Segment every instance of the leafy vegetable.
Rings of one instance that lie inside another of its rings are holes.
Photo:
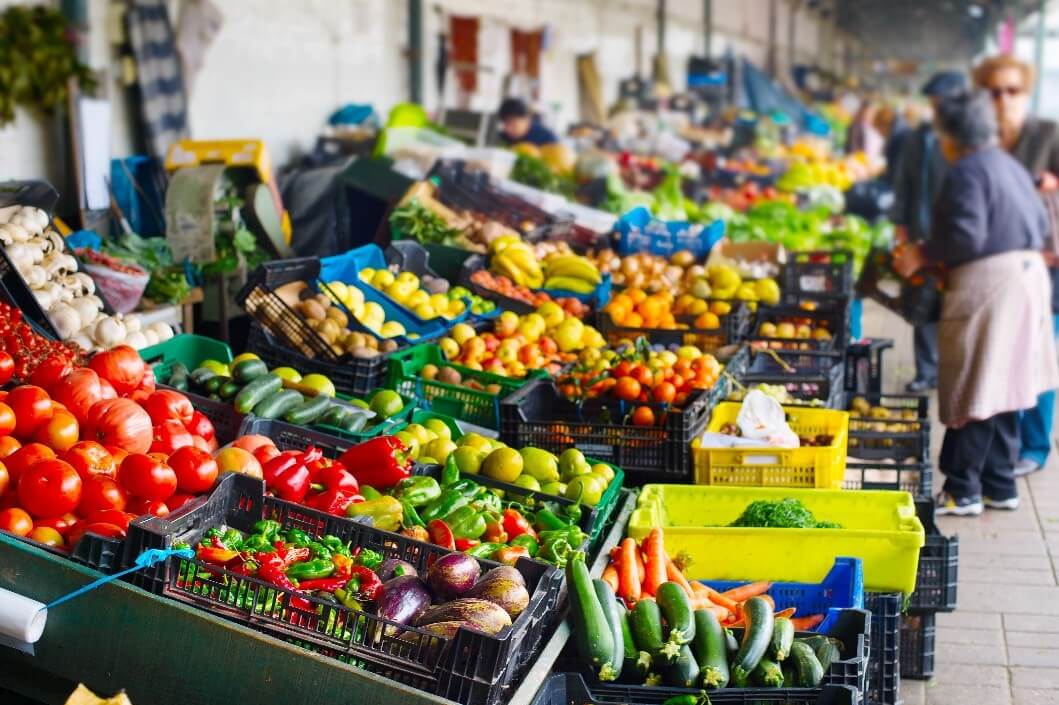
[[[783,528],[842,528],[839,524],[827,521],[818,521],[814,516],[798,499],[786,498],[778,501],[759,500],[751,503],[737,519],[727,526],[736,527]]]
[[[258,247],[257,238],[247,229],[240,210],[245,201],[237,196],[235,184],[225,183],[224,194],[214,202],[215,214],[215,224],[214,241],[216,258],[213,262],[202,265],[201,269],[204,275],[211,276],[231,273],[238,268],[243,261],[250,270],[268,260],[268,253]]]
[[[157,303],[179,303],[189,295],[190,287],[182,265],[173,261],[172,253],[165,238],[144,238],[134,233],[125,233],[112,240],[104,240],[102,250],[109,255],[128,262],[134,262],[150,273],[151,276],[143,295]]]
[[[412,199],[407,203],[394,209],[389,220],[391,227],[408,237],[416,240],[421,243],[449,244],[455,241],[460,235],[459,231],[449,226],[447,222],[439,215],[424,205],[417,199]]]
[[[565,196],[571,197],[576,189],[573,181],[554,172],[544,160],[523,154],[519,154],[510,174],[512,180],[538,189]]]

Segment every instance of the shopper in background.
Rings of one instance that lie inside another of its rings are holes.
[[[501,124],[500,137],[506,144],[531,143],[538,147],[559,142],[556,134],[542,124],[538,116],[532,112],[523,100],[515,98],[507,98],[502,102],[498,111],[498,116]]]
[[[935,124],[941,150],[950,167],[935,203],[931,237],[927,242],[902,248],[895,257],[895,268],[906,277],[928,264],[941,264],[947,269],[939,330],[939,416],[946,429],[938,466],[947,478],[936,504],[938,514],[978,515],[985,507],[1014,510],[1019,503],[1014,471],[1019,451],[1018,412],[1035,406],[1039,393],[1059,386],[1059,368],[1052,331],[1049,275],[1041,254],[1048,225],[1044,207],[1026,170],[997,144],[997,123],[988,93],[944,97],[937,106]]]
[[[885,106],[877,111],[873,121],[873,127],[885,140],[883,154],[886,164],[885,171],[881,177],[882,181],[892,188],[899,164],[904,142],[910,131],[902,116],[894,107]]]
[[[890,217],[895,225],[895,239],[899,242],[921,243],[927,240],[931,231],[931,210],[948,168],[947,164],[940,151],[931,121],[926,120],[905,138],[893,179],[894,201]],[[938,369],[937,324],[915,326],[914,337],[915,378],[907,387],[907,391],[918,394],[936,387]],[[921,90],[934,107],[945,97],[967,91],[967,79],[958,72],[940,72],[931,77]]]
[[[1000,145],[1028,170],[1042,192],[1042,197],[1057,202],[1059,198],[1057,190],[1059,169],[1059,125],[1029,115],[1031,89],[1034,83],[1034,68],[1010,55],[1000,55],[984,60],[974,69],[973,78],[976,85],[990,94],[997,114]],[[1020,415],[1021,457],[1014,470],[1017,477],[1036,472],[1044,467],[1052,445],[1051,439],[1056,399],[1055,390],[1049,390],[1041,395],[1036,406]],[[1056,257],[1056,234],[1052,224],[1043,254],[1050,269],[1052,284],[1051,301],[1054,331],[1059,334],[1059,263]]]

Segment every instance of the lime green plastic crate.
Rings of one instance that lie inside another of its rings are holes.
[[[916,515],[914,502],[910,493],[893,491],[806,490],[789,488],[752,488],[685,485],[645,485],[629,524],[628,534],[640,541],[656,525],[664,530],[666,550],[672,556],[684,551],[694,560],[689,569],[688,579],[759,580],[814,582],[827,572],[837,556],[859,557],[863,562],[865,590],[911,594],[915,587],[920,548],[924,545],[924,529]],[[838,522],[842,529],[796,529],[728,527],[755,500],[777,501],[790,497],[799,500],[820,520]]]
[[[140,355],[143,360],[149,363],[159,363],[169,365],[175,362],[183,363],[189,370],[195,369],[203,360],[214,359],[223,363],[229,363],[233,358],[231,350],[227,344],[209,337],[192,334],[180,334],[166,341],[140,350]]]
[[[829,446],[807,446],[791,449],[769,447],[753,448],[704,448],[699,446],[699,440],[692,441],[695,484],[707,485],[841,489],[844,478],[848,436],[849,414],[844,411],[794,406],[785,406],[784,410],[791,428],[798,436],[811,437],[824,434],[834,437]],[[742,404],[737,402],[721,402],[714,410],[706,431],[719,433],[725,424],[735,423]]]

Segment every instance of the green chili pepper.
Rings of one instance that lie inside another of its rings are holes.
[[[571,547],[578,547],[585,540],[586,536],[577,526],[569,526],[563,529],[544,531],[539,533],[538,538],[542,546],[549,544],[556,541],[566,541]]]
[[[415,526],[426,527],[425,523],[419,515],[414,506],[405,500],[402,500],[403,517],[402,522],[405,527],[411,527]]]
[[[551,543],[543,544],[538,553],[536,558],[560,568],[565,568],[570,558],[574,552],[569,543],[564,539],[552,541]]]
[[[579,524],[583,515],[583,511],[580,503],[575,503],[566,506],[563,511],[565,515],[569,518],[571,524]]]
[[[332,557],[332,553],[330,549],[322,543],[318,541],[310,541],[308,544],[311,554],[313,558],[330,560]]]
[[[263,534],[254,534],[246,539],[242,545],[242,550],[255,553],[266,553],[275,551],[274,547]]]
[[[441,487],[435,478],[427,476],[415,476],[401,480],[396,486],[392,495],[403,502],[407,502],[413,507],[423,507],[442,495]]]
[[[549,509],[542,509],[535,514],[535,523],[539,529],[543,531],[554,530],[560,530],[568,528],[571,524]]]
[[[425,523],[435,519],[443,518],[457,509],[468,504],[470,499],[454,487],[449,487],[442,491],[441,495],[427,506],[425,511],[421,512],[420,516]]]
[[[289,529],[285,535],[285,543],[298,547],[306,547],[313,541],[304,531],[297,529]]]
[[[358,600],[354,599],[351,593],[343,588],[339,588],[334,591],[334,595],[340,602],[344,606],[350,609],[359,611],[363,611],[363,606]]]
[[[297,563],[289,567],[284,571],[287,577],[293,580],[314,580],[328,577],[334,572],[335,567],[332,561],[325,559],[315,559],[313,560]]]
[[[460,477],[459,469],[455,459],[455,454],[450,453],[445,462],[441,474],[441,486],[449,486],[459,481]]]
[[[355,561],[357,565],[363,566],[375,571],[380,566],[384,559],[382,554],[374,550],[362,548],[358,553]]]
[[[320,542],[330,550],[332,554],[349,556],[349,548],[342,540],[335,536],[331,535],[326,535],[320,539]]]
[[[450,489],[455,491],[470,498],[473,498],[483,489],[482,486],[470,479],[465,478],[457,481],[447,486],[446,489]]]
[[[262,535],[270,543],[274,541],[279,535],[282,528],[279,522],[272,520],[260,520],[253,525],[253,533]]]
[[[445,517],[445,522],[450,528],[455,539],[477,539],[485,533],[487,526],[487,520],[483,513],[473,507],[464,505]]]
[[[479,558],[489,559],[494,553],[505,545],[500,543],[491,543],[487,542],[474,547],[464,552],[468,555]]]
[[[535,538],[529,534],[522,534],[509,541],[509,545],[514,546],[521,546],[527,549],[531,557],[536,557],[539,550],[539,544],[536,538]]]
[[[366,501],[377,499],[383,496],[379,491],[372,487],[367,485],[362,485],[360,488],[360,493]]]

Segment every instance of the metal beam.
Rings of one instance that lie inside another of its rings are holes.
[[[657,44],[656,55],[659,57],[665,53],[666,17],[666,0],[657,0],[656,26],[657,34]]]
[[[408,54],[409,98],[412,103],[423,103],[423,69],[422,65],[423,57],[423,5],[422,0],[408,0],[407,6],[408,12]]]
[[[1035,44],[1034,61],[1036,69],[1035,74],[1035,83],[1032,98],[1032,110],[1035,114],[1039,108],[1042,80],[1042,76],[1044,68],[1044,48],[1046,41],[1045,35],[1046,31],[1046,12],[1047,0],[1039,0]]]
[[[713,15],[712,12],[712,0],[703,0],[704,28],[704,54],[706,58],[710,58],[712,54]]]

